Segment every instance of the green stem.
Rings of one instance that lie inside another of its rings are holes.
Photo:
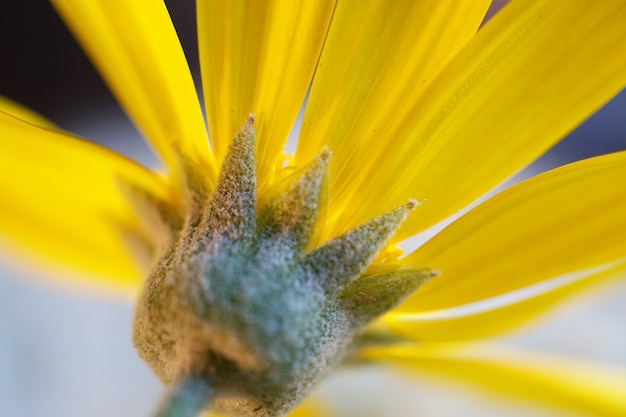
[[[206,409],[213,397],[213,390],[206,379],[195,376],[187,376],[170,387],[163,400],[155,417],[198,417]]]

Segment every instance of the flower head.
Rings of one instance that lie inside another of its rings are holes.
[[[539,0],[513,3],[478,31],[489,1],[360,2],[198,1],[198,31],[208,135],[205,131],[203,115],[186,62],[164,5],[156,0],[128,2],[57,0],[52,2],[80,40],[116,96],[164,162],[168,174],[160,175],[54,128],[4,101],[0,117],[4,154],[0,226],[14,244],[64,266],[102,277],[104,281],[139,293],[133,340],[141,355],[164,382],[180,385],[168,404],[173,408],[191,392],[191,405],[239,415],[276,416],[288,412],[326,372],[347,358],[441,366],[476,363],[470,347],[440,343],[478,338],[509,329],[582,287],[625,271],[626,245],[619,230],[626,228],[625,154],[617,153],[566,166],[514,186],[468,212],[420,248],[402,257],[395,245],[458,212],[536,158],[626,85],[626,6],[617,0],[598,3]],[[624,405],[618,390],[626,385],[622,376],[609,389],[587,390],[581,408],[606,414]],[[310,85],[310,91],[294,158],[281,153]],[[517,303],[498,303],[499,297],[535,287],[535,297],[520,297]],[[554,395],[558,398],[580,393],[567,384]]]

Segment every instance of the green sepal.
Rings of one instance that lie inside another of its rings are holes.
[[[394,307],[426,281],[436,275],[436,271],[426,268],[416,268],[394,265],[377,265],[371,267],[363,274],[346,285],[333,301],[328,302],[331,308],[337,308],[345,311],[352,325],[356,329],[360,328]]]
[[[237,134],[231,143],[221,168],[216,187],[212,195],[202,221],[198,228],[205,233],[205,240],[215,241],[219,236],[229,241],[254,238],[256,229],[256,189],[255,138],[254,119],[252,115]]]
[[[154,195],[143,188],[133,184],[126,180],[118,179],[118,187],[128,202],[129,201],[137,213],[142,213],[142,216],[137,216],[137,220],[141,222],[143,227],[167,231],[170,236],[174,236],[183,227],[183,220],[180,212],[180,208],[158,198]]]
[[[300,264],[308,273],[314,276],[327,294],[335,293],[363,272],[375,257],[386,245],[395,232],[415,206],[413,201],[360,225],[353,229],[329,241],[307,254]]]
[[[329,150],[323,150],[310,164],[276,184],[267,192],[265,198],[266,202],[261,204],[258,219],[258,235],[260,239],[269,240],[286,244],[295,252],[301,252],[309,242],[319,218],[320,206],[327,188],[328,168],[330,154]]]

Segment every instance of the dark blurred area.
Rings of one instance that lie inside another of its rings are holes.
[[[134,156],[146,152],[131,124],[117,104],[80,48],[48,2],[37,0],[5,1],[0,2],[0,39],[2,63],[0,67],[0,93],[35,110],[68,130]],[[623,115],[626,108],[626,93],[622,93],[597,114],[578,129],[539,162],[537,168],[544,169],[586,157],[626,149],[626,119]],[[166,1],[197,82],[198,76],[197,42],[196,38],[194,0]]]
[[[49,2],[38,0],[24,0],[14,1],[2,0],[0,4],[0,47],[2,63],[0,67],[0,94],[31,108],[67,130],[137,158],[146,163],[153,163],[152,159],[144,155],[146,151],[131,123],[119,106],[83,52]],[[195,0],[178,0],[166,2],[182,44],[187,52],[188,60],[195,78],[199,81],[195,19]]]
[[[0,68],[0,92],[4,95],[18,101],[57,122],[77,113],[88,111],[93,108],[112,107],[121,115],[123,114],[97,73],[49,2],[38,0],[3,1],[0,2],[0,47],[3,64]],[[198,65],[195,20],[195,2],[190,0],[167,1],[167,3],[181,41],[186,49],[190,65],[197,74]]]

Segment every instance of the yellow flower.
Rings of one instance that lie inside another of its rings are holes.
[[[231,178],[238,185],[255,176],[251,197],[231,212],[244,209],[258,194],[259,208],[271,207],[269,218],[282,209],[273,202],[294,184],[294,171],[321,181],[308,189],[323,190],[326,170],[330,172],[327,191],[315,195],[312,237],[296,245],[327,246],[364,224],[376,226],[376,231],[354,243],[370,242],[373,251],[352,282],[340,285],[348,312],[373,309],[402,292],[396,287],[383,291],[380,283],[408,270],[418,286],[427,267],[442,271],[398,306],[364,329],[369,339],[358,338],[350,357],[446,373],[592,415],[612,416],[626,414],[626,375],[577,363],[470,341],[502,332],[529,320],[566,296],[625,272],[626,264],[626,187],[626,153],[616,153],[575,163],[538,176],[506,190],[469,211],[421,247],[401,258],[394,246],[458,212],[534,160],[626,85],[626,5],[620,0],[598,2],[545,0],[514,1],[478,31],[490,1],[315,1],[198,1],[199,48],[210,146],[194,84],[165,6],[157,0],[115,1],[52,0],[117,97],[167,167],[167,175],[152,172],[116,154],[62,132],[9,101],[1,102],[0,229],[13,248],[43,257],[52,265],[137,296],[147,273],[155,281],[155,259],[163,266],[187,241],[175,240],[187,231],[218,229],[223,213],[203,213],[209,199],[232,202],[222,195],[237,188],[225,186]],[[228,329],[219,334],[224,345],[209,341],[212,351],[233,358],[249,374],[264,366]],[[310,84],[310,90],[293,164],[281,153]],[[251,166],[244,150],[257,137],[252,175],[240,173]],[[154,307],[149,288],[142,296],[138,316]],[[256,114],[255,130],[249,121],[230,152],[229,145],[250,113]],[[401,207],[412,198],[418,203],[410,215]]]

